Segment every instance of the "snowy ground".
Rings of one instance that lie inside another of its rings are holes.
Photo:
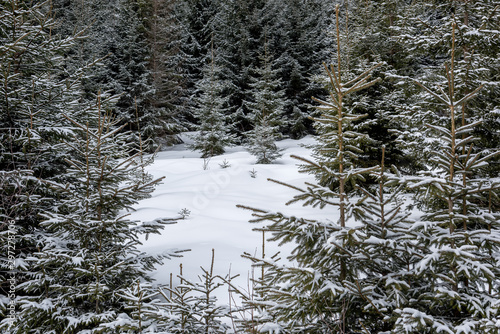
[[[159,153],[153,165],[148,167],[148,172],[155,177],[166,176],[164,182],[156,189],[151,198],[141,201],[136,207],[137,211],[132,212],[131,219],[151,220],[161,217],[177,217],[182,209],[190,210],[190,215],[176,224],[167,226],[161,236],[155,235],[144,241],[142,249],[150,253],[161,253],[171,249],[192,249],[181,258],[168,260],[153,274],[158,283],[168,284],[171,272],[176,276],[179,272],[179,263],[183,265],[183,275],[194,280],[201,274],[200,266],[209,269],[212,248],[216,250],[214,272],[225,277],[228,273],[241,275],[236,283],[243,287],[247,286],[247,279],[251,270],[250,262],[240,256],[245,252],[260,255],[262,244],[262,234],[251,230],[258,226],[247,221],[251,218],[251,212],[235,207],[238,204],[281,212],[286,214],[316,219],[322,218],[335,220],[336,212],[303,207],[299,204],[288,206],[284,204],[296,194],[292,189],[267,181],[268,177],[302,187],[304,181],[313,181],[313,176],[298,173],[297,160],[290,158],[290,154],[306,157],[310,157],[310,151],[300,144],[310,144],[314,141],[311,136],[298,141],[289,139],[278,142],[278,146],[285,149],[283,157],[271,165],[255,165],[255,158],[239,146],[228,149],[226,154],[212,158],[204,170],[204,161],[197,152],[192,152],[185,148],[185,144],[178,145]],[[266,254],[270,255],[279,251],[277,246],[266,242]],[[227,303],[227,290],[217,292],[220,302]],[[222,161],[227,161],[231,166],[227,168],[221,168]],[[250,171],[256,171],[256,178],[252,177]],[[188,136],[183,136],[184,141],[189,141]],[[287,252],[287,247],[279,250]]]

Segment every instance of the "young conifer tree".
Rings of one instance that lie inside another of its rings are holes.
[[[357,287],[370,270],[365,266],[368,261],[364,256],[357,255],[364,250],[364,240],[369,238],[363,228],[355,227],[354,221],[360,222],[370,218],[367,211],[351,202],[346,185],[358,176],[377,170],[377,167],[365,168],[358,168],[351,162],[359,150],[348,141],[356,134],[348,128],[352,121],[363,117],[352,113],[343,107],[343,100],[348,94],[375,84],[378,80],[370,80],[369,69],[356,78],[343,83],[339,38],[340,34],[337,28],[338,54],[337,69],[332,65],[328,69],[330,98],[326,101],[319,100],[322,116],[316,120],[330,130],[321,134],[322,145],[318,145],[319,150],[332,150],[335,158],[328,164],[319,163],[300,158],[310,169],[323,173],[326,185],[314,184],[307,184],[305,189],[283,184],[300,192],[289,203],[301,201],[314,207],[336,207],[338,211],[336,221],[318,221],[294,217],[288,217],[282,214],[252,208],[256,217],[253,221],[271,221],[267,228],[273,235],[270,240],[282,243],[294,241],[297,245],[289,258],[291,264],[283,264],[270,259],[255,259],[256,263],[267,269],[263,285],[263,295],[268,307],[267,311],[276,318],[276,325],[291,333],[313,333],[338,332],[345,333],[363,330],[365,324],[377,323],[372,328],[383,328],[382,316],[375,309],[369,310],[370,304],[368,298],[370,287],[369,282],[361,292]],[[339,10],[337,6],[337,24]]]
[[[212,261],[209,271],[201,267],[203,273],[198,276],[198,281],[192,281],[182,276],[182,266],[181,264],[180,284],[173,286],[172,275],[170,285],[154,288],[149,284],[139,283],[123,292],[123,296],[128,302],[130,309],[134,310],[133,316],[127,318],[127,324],[119,328],[123,331],[128,329],[130,334],[138,331],[178,334],[184,333],[195,334],[226,334],[229,327],[222,319],[230,317],[228,307],[224,305],[219,305],[214,292],[224,285],[227,279],[214,274],[213,269],[215,259],[214,250],[212,250]]]
[[[67,154],[67,150],[57,144],[60,139],[68,135],[67,122],[61,121],[62,112],[77,114],[75,101],[80,93],[77,76],[82,75],[81,69],[71,77],[64,73],[63,56],[73,45],[77,36],[62,38],[51,33],[56,25],[47,3],[32,5],[24,1],[7,1],[0,6],[2,18],[1,27],[0,79],[2,83],[0,90],[1,96],[0,131],[0,169],[5,171],[26,169],[34,171],[37,178],[51,178],[61,174],[64,169],[64,158]]]
[[[274,314],[269,312],[269,301],[266,297],[266,293],[271,287],[267,285],[269,282],[266,278],[265,259],[268,258],[274,261],[280,261],[279,252],[271,256],[266,254],[266,234],[267,229],[254,229],[262,234],[262,245],[260,257],[246,253],[241,256],[252,261],[253,268],[249,274],[247,287],[244,289],[237,287],[228,282],[230,294],[236,293],[241,301],[241,305],[236,305],[236,299],[232,298],[230,302],[234,302],[235,307],[231,312],[238,315],[234,317],[233,324],[233,328],[236,333],[239,330],[250,333],[257,333],[278,332],[284,328],[277,322]]]
[[[182,263],[180,267],[181,274],[180,279],[180,283],[174,287],[172,273],[170,277],[170,284],[167,286],[152,286],[152,284],[137,282],[137,284],[122,291],[120,294],[127,302],[127,308],[132,311],[130,316],[126,317],[126,321],[122,321],[120,328],[121,332],[132,333],[140,332],[167,333],[177,334],[178,333],[202,333],[201,328],[201,324],[195,316],[194,296],[192,296],[190,286],[185,284],[184,278],[182,276]]]
[[[271,126],[266,116],[259,118],[253,129],[247,133],[247,139],[248,141],[246,149],[257,158],[256,164],[270,164],[274,161],[282,156],[281,149],[278,148],[275,142],[277,134],[275,127]]]
[[[155,287],[148,284],[140,283],[122,292],[122,296],[127,301],[129,309],[134,310],[131,318],[127,319],[127,323],[119,329],[123,330],[129,330],[129,333],[148,331],[158,333],[170,333],[174,334],[189,333],[203,333],[202,329],[202,325],[196,315],[195,297],[192,293],[191,285],[186,283],[185,278],[182,276],[183,268],[181,263],[180,268],[180,275],[177,276],[180,280],[179,284],[174,285],[172,272],[170,275],[170,284],[167,286],[159,286]]]
[[[201,95],[197,98],[197,108],[194,113],[200,123],[196,126],[197,134],[193,136],[194,141],[190,148],[201,152],[203,158],[207,158],[222,154],[224,153],[226,147],[230,145],[234,142],[234,138],[229,132],[228,126],[225,120],[226,117],[224,112],[227,107],[228,99],[224,96],[225,82],[220,80],[219,76],[221,70],[215,63],[214,47],[212,41],[211,58],[210,62],[205,66],[203,79],[198,84],[198,88]]]
[[[409,219],[410,213],[405,207],[405,186],[400,183],[402,176],[394,165],[391,172],[386,166],[385,161],[385,147],[382,147],[382,153],[380,169],[371,175],[378,181],[376,190],[358,187],[361,192],[362,196],[357,204],[365,213],[355,230],[358,235],[359,244],[357,251],[353,252],[352,259],[360,263],[362,268],[360,277],[353,282],[345,282],[351,293],[365,301],[363,318],[357,320],[363,323],[363,331],[371,333],[386,333],[393,329],[398,315],[397,311],[406,305],[408,292],[411,288],[412,276],[409,270],[414,264],[420,253],[418,246],[414,242],[414,235],[410,232],[413,222]]]
[[[195,308],[194,304],[195,298],[192,294],[191,286],[185,283],[181,263],[180,267],[179,284],[175,286],[171,285],[167,288],[159,288],[158,290],[160,297],[162,297],[162,304],[157,304],[154,310],[148,313],[148,315],[156,324],[162,330],[173,333],[199,333],[201,330],[201,325],[194,315],[195,315]],[[165,314],[169,315],[166,318]]]
[[[411,269],[413,278],[411,288],[408,292],[406,307],[399,310],[395,330],[410,333],[497,333],[500,302],[497,291],[500,284],[500,272],[498,264],[500,229],[497,196],[500,186],[494,179],[481,177],[480,170],[488,166],[488,161],[499,155],[500,151],[490,152],[484,149],[474,153],[473,145],[476,140],[473,134],[474,129],[480,125],[481,121],[469,121],[464,115],[462,108],[470,104],[470,100],[479,94],[481,86],[467,94],[457,94],[455,87],[455,24],[453,24],[451,61],[445,65],[446,87],[442,88],[439,84],[433,89],[417,82],[442,109],[438,111],[440,115],[447,114],[448,125],[438,122],[426,124],[439,146],[431,150],[430,168],[413,177],[407,177],[406,181],[410,188],[416,190],[416,199],[423,209],[423,215],[410,229],[422,251],[418,259]],[[435,117],[439,121],[443,118]]]
[[[17,287],[27,294],[18,299],[19,309],[13,332],[53,333],[116,332],[117,319],[121,313],[126,312],[125,301],[118,296],[119,291],[134,284],[139,280],[150,280],[148,274],[161,260],[163,256],[150,256],[138,250],[141,235],[159,232],[163,227],[163,220],[140,223],[128,220],[123,212],[150,194],[161,179],[153,180],[144,171],[145,162],[140,158],[141,152],[130,156],[131,148],[126,142],[126,135],[112,118],[110,110],[102,110],[100,99],[93,111],[94,117],[87,119],[84,123],[63,115],[72,125],[73,139],[64,143],[74,152],[66,160],[69,166],[67,172],[69,183],[45,182],[60,195],[59,201],[53,208],[42,213],[44,220],[40,223],[50,236],[27,261],[34,273]]]
[[[4,303],[9,289],[6,285],[10,270],[16,278],[16,286],[28,279],[27,275],[37,275],[26,261],[38,247],[50,239],[50,235],[40,223],[41,219],[40,214],[55,205],[58,196],[42,181],[67,181],[65,158],[71,155],[70,149],[61,144],[61,140],[73,134],[70,123],[62,117],[63,112],[75,118],[85,117],[77,102],[81,90],[78,78],[83,75],[82,68],[72,73],[64,69],[64,57],[78,38],[78,35],[64,38],[53,33],[57,25],[48,1],[27,1],[13,0],[0,2],[0,172],[0,181],[2,185],[0,193],[0,215],[2,219],[0,230],[0,301],[0,323],[4,325]],[[14,245],[15,268],[9,268],[8,247],[9,225],[16,234],[12,234]],[[15,296],[22,296],[25,292],[18,290]],[[14,224],[5,224],[8,220]]]
[[[394,100],[393,104],[398,106],[400,112],[394,116],[401,126],[398,135],[402,149],[410,154],[408,159],[414,159],[417,165],[428,160],[431,153],[429,142],[434,137],[421,127],[426,123],[438,124],[446,127],[449,121],[446,114],[439,112],[440,106],[428,99],[428,93],[414,84],[413,80],[417,80],[425,85],[430,86],[438,82],[444,87],[448,84],[447,79],[442,72],[442,64],[450,57],[449,53],[452,35],[449,28],[452,23],[456,24],[455,37],[454,91],[461,96],[468,95],[480,85],[484,86],[477,94],[477,98],[466,101],[460,111],[469,122],[483,121],[474,131],[474,136],[478,138],[473,149],[473,153],[478,153],[484,149],[494,151],[500,145],[498,109],[500,102],[500,82],[499,78],[500,68],[500,40],[498,33],[500,29],[500,5],[493,1],[418,1],[402,5],[402,9],[395,18],[391,36],[397,48],[394,66],[393,78],[397,83],[389,93],[394,96],[400,95],[399,100]],[[499,165],[497,156],[481,173],[488,173],[490,177],[496,177]]]
[[[337,70],[335,71],[332,64],[327,71],[327,88],[331,90],[329,103],[313,98],[313,99],[323,105],[317,109],[322,112],[321,116],[316,118],[314,125],[318,134],[317,144],[312,146],[313,156],[318,163],[312,164],[307,164],[301,167],[302,172],[313,173],[321,186],[327,186],[332,189],[339,187],[341,193],[354,191],[354,184],[365,181],[363,173],[350,172],[341,177],[336,176],[324,170],[338,170],[341,174],[353,168],[369,167],[366,163],[366,149],[374,144],[370,136],[360,124],[367,118],[368,114],[360,114],[359,111],[364,109],[359,107],[361,101],[356,100],[361,91],[372,88],[380,79],[369,81],[370,74],[383,64],[374,62],[363,69],[352,69],[349,60],[350,50],[344,46],[349,45],[348,22],[343,23],[338,9],[336,16],[336,39],[337,49],[335,55]],[[345,32],[341,32],[341,26],[345,27]],[[348,35],[344,39],[343,35]]]
[[[192,309],[193,317],[199,322],[199,333],[202,334],[206,333],[221,334],[226,333],[229,328],[229,326],[223,322],[223,319],[229,317],[228,308],[224,305],[217,305],[217,299],[214,292],[225,285],[224,280],[219,276],[214,274],[215,251],[212,248],[212,257],[210,267],[208,270],[202,267],[201,268],[203,273],[198,276],[198,281],[184,280],[184,284],[188,287],[193,297],[193,311]]]
[[[121,333],[153,332],[156,325],[148,316],[149,312],[155,312],[155,307],[160,301],[156,298],[158,293],[149,282],[141,282],[139,279],[135,284],[121,290],[118,294],[126,303],[125,308],[128,312],[120,314],[116,321],[121,323],[117,326]],[[166,313],[163,318],[167,318]]]
[[[286,122],[283,119],[284,108],[286,103],[284,95],[284,90],[279,88],[283,85],[278,75],[278,71],[272,68],[272,58],[268,55],[266,42],[265,52],[261,59],[261,66],[255,70],[256,76],[251,84],[250,94],[253,98],[247,104],[252,113],[254,128],[247,133],[248,144],[247,149],[251,154],[257,157],[257,163],[268,164],[281,157],[280,149],[276,146],[275,141],[281,137],[281,133],[286,126]]]
[[[381,64],[373,73],[385,80],[365,90],[359,91],[351,95],[345,102],[347,107],[360,114],[368,114],[364,119],[354,122],[353,127],[356,131],[369,134],[369,136],[362,139],[363,153],[359,154],[357,165],[362,166],[368,166],[376,164],[380,161],[381,147],[385,145],[385,156],[386,164],[397,164],[401,170],[405,170],[408,163],[396,141],[397,137],[393,132],[400,124],[392,121],[392,115],[399,112],[398,107],[402,99],[401,92],[393,87],[400,81],[395,73],[394,67],[400,55],[396,42],[393,36],[392,26],[401,9],[405,7],[406,3],[391,0],[383,1],[371,1],[357,0],[346,3],[343,20],[348,27],[342,37],[346,46],[342,55],[346,65],[346,76],[377,64]],[[369,178],[368,183],[375,182]]]

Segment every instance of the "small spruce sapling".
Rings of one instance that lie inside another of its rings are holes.
[[[278,148],[275,142],[277,137],[276,129],[269,124],[268,116],[263,116],[254,127],[255,128],[247,133],[248,144],[246,148],[250,154],[254,155],[257,159],[256,164],[270,164],[274,161],[282,156],[283,149]]]
[[[170,285],[167,287],[161,286],[155,287],[147,283],[139,283],[124,290],[120,293],[121,298],[127,301],[127,307],[130,311],[130,316],[126,315],[121,315],[119,328],[121,332],[133,333],[147,331],[165,333],[198,333],[195,319],[191,317],[191,305],[192,299],[188,295],[190,291],[182,285],[182,278],[181,285],[174,288],[172,274],[170,274]],[[182,263],[179,268],[182,275]]]
[[[196,282],[186,279],[182,274],[182,264],[180,267],[180,284],[174,287],[171,275],[169,287],[161,287],[157,289],[157,298],[151,301],[145,314],[145,318],[158,331],[171,333],[208,334],[225,334],[229,328],[222,320],[229,317],[229,307],[222,305],[217,305],[217,299],[214,294],[216,290],[225,285],[226,281],[230,280],[229,276],[224,278],[214,274],[214,269],[215,253],[212,249],[212,257],[210,269],[208,270],[201,268],[203,273]]]
[[[201,325],[194,315],[194,303],[195,299],[192,295],[190,286],[185,284],[185,280],[183,277],[183,267],[180,263],[180,284],[174,287],[172,277],[171,279],[169,287],[159,288],[158,290],[164,302],[157,304],[155,312],[151,312],[149,316],[154,320],[159,329],[167,331],[170,333],[201,333]]]
[[[185,283],[190,289],[194,296],[193,300],[194,306],[194,315],[201,325],[201,333],[207,334],[212,333],[214,334],[219,333],[221,334],[226,333],[229,328],[222,320],[224,318],[229,316],[227,305],[217,305],[217,299],[214,294],[216,290],[225,285],[224,279],[214,274],[215,251],[213,248],[210,268],[208,271],[201,266],[202,274],[197,282],[192,282],[185,279]]]
[[[225,159],[218,165],[223,169],[225,169],[231,167],[231,164]]]
[[[241,306],[235,308],[233,312],[240,316],[233,321],[233,327],[237,327],[249,333],[280,332],[283,328],[277,323],[275,318],[267,310],[269,304],[265,297],[266,292],[269,288],[266,284],[265,276],[266,276],[266,240],[266,229],[261,229],[257,228],[253,230],[262,233],[262,242],[261,255],[260,259],[256,255],[252,255],[246,252],[241,256],[252,261],[252,266],[251,275],[248,279],[248,284],[246,292],[230,284],[231,293],[235,293],[241,298]],[[269,257],[273,261],[280,261],[279,252]]]

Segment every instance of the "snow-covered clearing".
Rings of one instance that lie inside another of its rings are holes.
[[[168,284],[172,272],[174,277],[179,273],[179,264],[183,263],[183,276],[195,280],[202,273],[200,267],[210,269],[211,249],[215,249],[215,273],[225,277],[231,269],[231,275],[240,274],[240,278],[235,282],[242,287],[246,287],[248,276],[251,270],[250,262],[240,256],[244,252],[261,255],[262,234],[251,230],[258,225],[247,222],[251,217],[251,212],[235,207],[239,204],[312,219],[329,219],[336,220],[337,212],[330,208],[329,211],[300,206],[302,204],[284,205],[297,193],[292,189],[267,181],[269,177],[301,187],[305,181],[314,181],[314,176],[298,173],[297,160],[290,158],[290,153],[308,158],[311,152],[300,144],[310,144],[315,141],[311,136],[300,140],[289,139],[278,142],[278,146],[285,149],[283,157],[271,165],[255,165],[255,159],[241,146],[229,148],[224,155],[211,158],[208,164],[208,168],[204,170],[204,161],[197,152],[188,151],[183,143],[160,153],[148,170],[155,178],[165,176],[164,182],[156,189],[151,198],[141,201],[131,215],[131,219],[151,220],[162,217],[177,217],[182,209],[190,210],[190,215],[184,220],[179,220],[177,224],[166,226],[161,236],[154,235],[145,240],[142,249],[150,253],[161,253],[171,249],[192,249],[181,257],[168,260],[153,275],[158,283]],[[272,255],[278,251],[278,246],[266,242],[266,255]],[[216,293],[221,303],[227,302],[227,289]],[[220,168],[225,160],[231,165],[227,168]],[[256,178],[252,177],[250,171],[256,171]],[[183,135],[184,142],[189,141],[188,137]],[[290,248],[284,247],[281,251],[287,252]]]

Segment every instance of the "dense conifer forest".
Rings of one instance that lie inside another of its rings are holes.
[[[342,0],[0,0],[0,332],[5,333],[400,333],[500,333],[500,2],[488,0]],[[289,184],[276,180],[290,196],[290,203],[301,202],[312,211],[333,207],[340,219],[323,221],[286,215],[271,208],[254,208],[241,202],[240,208],[250,211],[270,240],[293,245],[294,250],[287,260],[243,254],[262,275],[255,279],[252,299],[231,286],[231,277],[221,277],[204,268],[199,282],[183,278],[178,286],[158,286],[150,275],[154,268],[178,253],[151,255],[138,249],[145,236],[158,233],[184,215],[141,222],[127,219],[124,212],[149,196],[160,182],[145,171],[157,152],[180,142],[183,131],[192,133],[190,148],[206,159],[222,154],[233,145],[243,145],[259,164],[272,164],[283,155],[276,141],[315,136],[312,159],[296,156],[300,171],[314,176],[316,183]],[[215,302],[213,290],[227,284],[244,301],[238,310]],[[238,317],[249,310],[253,317]]]

